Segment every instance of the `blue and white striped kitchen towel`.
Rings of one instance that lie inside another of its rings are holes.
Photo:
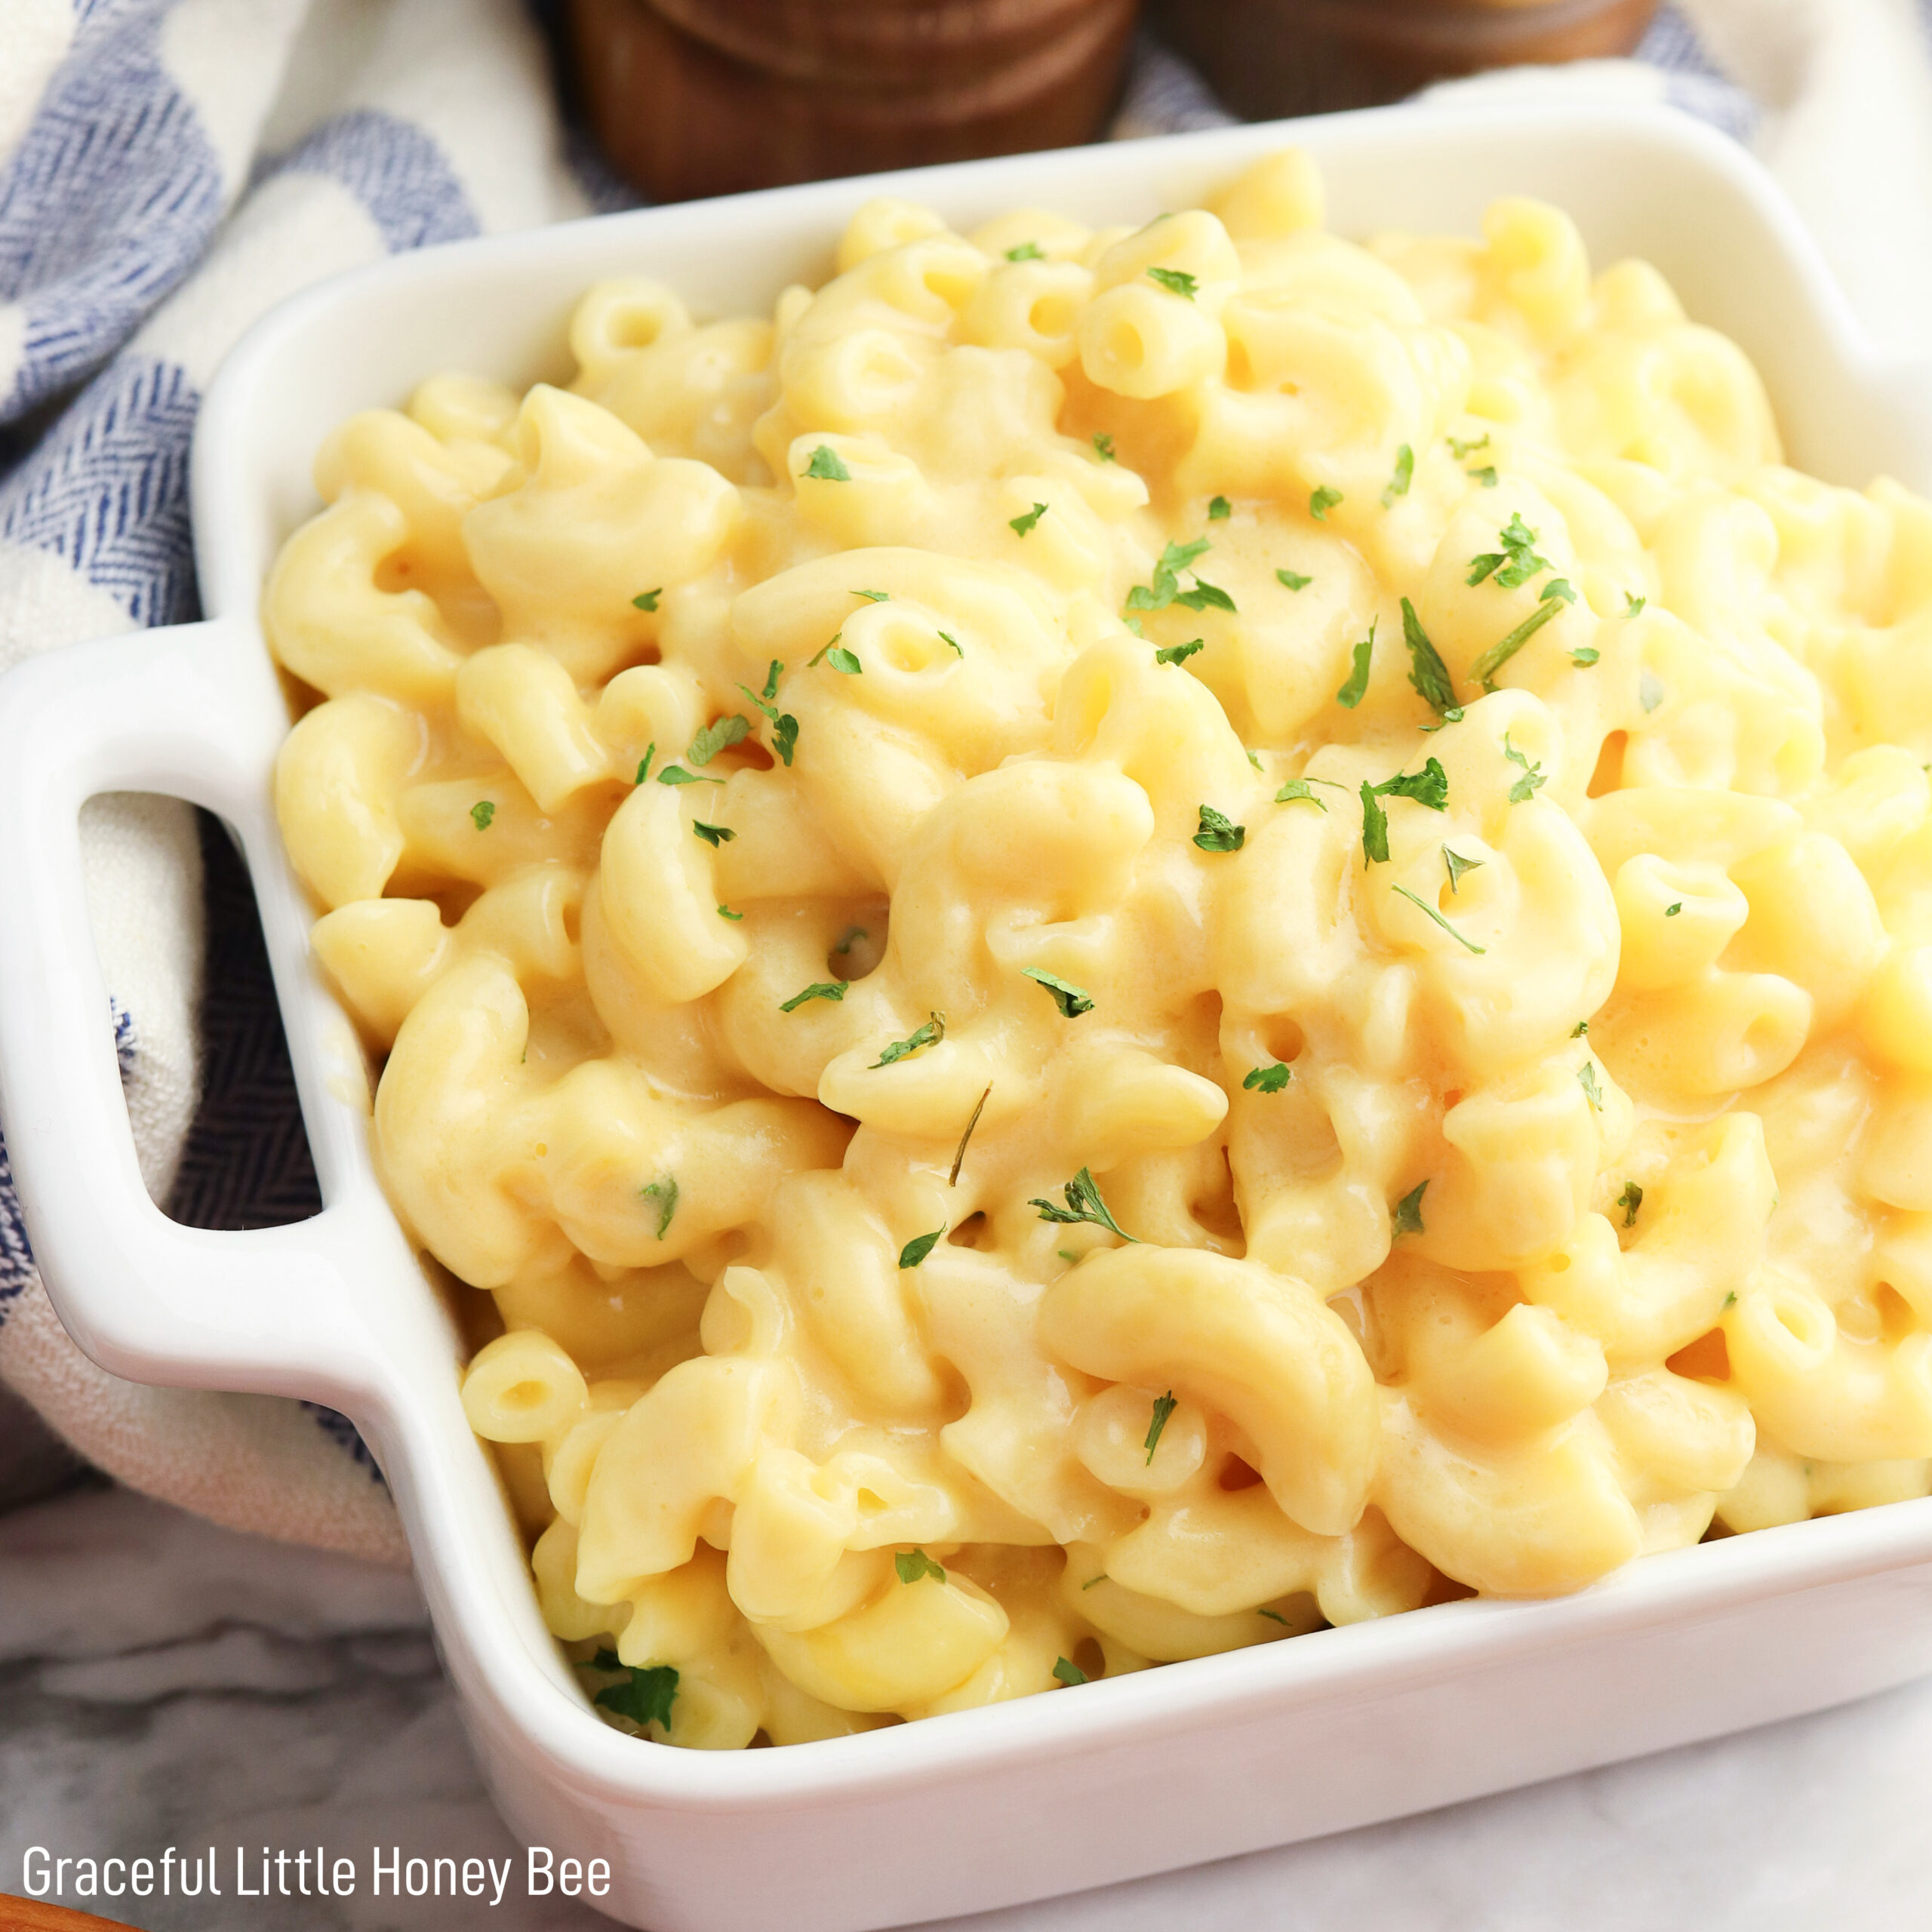
[[[238,334],[275,300],[325,275],[405,248],[571,217],[611,202],[609,184],[568,165],[541,32],[521,0],[0,0],[0,667],[66,642],[195,615],[186,493],[188,446],[200,395]],[[1918,0],[1681,0],[1663,11],[1635,60],[1478,78],[1456,91],[1542,90],[1675,101],[1755,146],[1805,212],[1875,339],[1898,352],[1932,346],[1932,78]],[[142,1170],[153,1195],[208,1226],[291,1218],[312,1188],[245,887],[219,841],[204,848],[184,807],[119,798],[91,804],[83,828],[91,900]],[[131,1484],[234,1525],[399,1561],[405,1555],[387,1495],[341,1419],[281,1401],[140,1388],[106,1376],[74,1348],[41,1290],[0,1149],[0,1377],[93,1463]],[[1141,47],[1115,131],[1148,133],[1226,118],[1193,75],[1155,48]]]

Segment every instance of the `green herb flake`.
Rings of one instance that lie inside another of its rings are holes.
[[[640,786],[647,782],[651,764],[656,755],[657,748],[654,741],[648,745],[646,751],[638,767],[634,783]]]
[[[1418,907],[1440,928],[1473,955],[1483,955],[1487,949],[1477,944],[1457,930],[1438,910],[1406,887],[1396,884],[1392,890]]]
[[[734,910],[720,903],[715,909],[719,916],[732,921],[742,921],[744,916],[742,912]]]
[[[1623,1190],[1614,1204],[1624,1211],[1625,1217],[1623,1225],[1626,1229],[1633,1226],[1644,1198],[1644,1189],[1634,1181],[1626,1180]]]
[[[1410,774],[1397,774],[1374,788],[1378,796],[1389,795],[1404,797],[1438,812],[1446,810],[1449,786],[1446,772],[1438,759],[1432,756],[1426,760],[1422,771]]]
[[[894,1567],[901,1584],[910,1585],[927,1578],[943,1583],[946,1575],[943,1566],[919,1548],[894,1554]]]
[[[721,786],[726,781],[718,778],[693,773],[681,764],[674,763],[664,766],[657,774],[657,782],[667,786],[676,787],[700,783],[706,783]]]
[[[1542,587],[1539,592],[1540,600],[1559,599],[1566,605],[1574,605],[1577,600],[1577,594],[1574,588],[1566,578],[1552,578]]]
[[[1470,454],[1489,445],[1491,439],[1490,435],[1486,432],[1481,438],[1467,441],[1460,440],[1452,435],[1446,438],[1452,454],[1457,461],[1463,461]]]
[[[880,590],[864,589],[854,589],[851,593],[855,596],[874,602],[881,602],[890,600],[889,593]]]
[[[1155,654],[1156,663],[1178,666],[1204,648],[1204,639],[1197,638],[1184,644],[1158,648]]]
[[[799,728],[798,718],[788,713],[781,713],[772,702],[784,668],[782,661],[772,660],[762,694],[755,694],[741,682],[737,686],[774,725],[772,747],[783,764],[789,768],[793,762]]]
[[[1109,1580],[1106,1572],[1100,1572],[1082,1583],[1080,1588],[1083,1592],[1094,1587],[1100,1583]]]
[[[730,829],[694,819],[692,827],[694,835],[715,848],[721,848],[721,844],[735,838],[735,832]]]
[[[668,1732],[680,1675],[675,1668],[667,1665],[626,1669],[624,1681],[598,1690],[593,1702],[643,1728],[654,1722]],[[593,1664],[596,1669],[623,1669],[613,1653],[600,1651]]]
[[[1340,504],[1343,500],[1343,494],[1326,485],[1318,488],[1312,494],[1309,502],[1309,512],[1314,521],[1324,521],[1328,510]]]
[[[1507,800],[1512,804],[1526,801],[1548,781],[1539,761],[1533,762],[1513,746],[1506,731],[1503,745],[1506,758],[1521,768],[1524,775],[1511,786]]]
[[[1291,591],[1297,592],[1304,589],[1313,580],[1311,576],[1302,574],[1291,569],[1276,568],[1275,574],[1278,582]]]
[[[1378,620],[1373,620],[1367,635],[1352,646],[1351,674],[1336,694],[1337,701],[1345,708],[1352,709],[1359,704],[1366,691]]]
[[[1010,521],[1009,526],[1018,537],[1023,539],[1038,523],[1050,506],[1044,503],[1035,502],[1027,512]]]
[[[656,1202],[657,1211],[657,1240],[663,1241],[678,1206],[679,1195],[678,1184],[674,1175],[643,1185],[638,1190],[640,1197]]]
[[[1666,918],[1673,918],[1680,915],[1683,909],[1681,902],[1677,902],[1667,907],[1663,915]]]
[[[949,1187],[956,1186],[968,1147],[992,1091],[992,1085],[989,1082],[983,1092],[968,1120],[956,1148],[948,1180]]]
[[[1460,878],[1469,870],[1481,868],[1487,862],[1479,859],[1469,859],[1455,853],[1444,844],[1441,848],[1452,894],[1459,894]]]
[[[1174,601],[1196,612],[1211,607],[1235,613],[1237,608],[1229,592],[1200,578],[1197,573],[1193,588],[1177,592]]]
[[[494,801],[485,800],[478,801],[470,808],[469,815],[475,829],[479,832],[490,829],[497,808]]]
[[[1245,841],[1245,826],[1234,823],[1213,808],[1203,804],[1198,807],[1198,827],[1191,842],[1201,850],[1211,853],[1229,853],[1241,851]]]
[[[1260,1607],[1257,1610],[1257,1615],[1291,1628],[1287,1620],[1278,1613],[1265,1607]]]
[[[1243,1089],[1266,1094],[1277,1094],[1286,1089],[1292,1078],[1292,1069],[1284,1063],[1277,1062],[1267,1065],[1259,1065],[1251,1069],[1244,1077],[1242,1084]]]
[[[761,694],[762,701],[769,702],[775,699],[785,666],[782,660],[770,660],[767,678]]]
[[[1285,783],[1275,795],[1275,803],[1281,804],[1303,801],[1312,804],[1325,814],[1326,804],[1315,796],[1312,788],[1313,784],[1327,781],[1313,781],[1303,778],[1297,778]]]
[[[1661,680],[1651,670],[1646,669],[1641,672],[1639,687],[1640,702],[1646,714],[1654,712],[1663,703],[1666,694]]]
[[[1051,1675],[1061,1684],[1069,1687],[1088,1684],[1089,1681],[1085,1673],[1068,1659],[1062,1657],[1057,1659]]]
[[[1088,1168],[1083,1167],[1072,1180],[1063,1185],[1064,1208],[1044,1198],[1034,1198],[1027,1203],[1039,1210],[1039,1220],[1057,1224],[1089,1223],[1104,1228],[1127,1241],[1135,1244],[1137,1238],[1125,1234],[1107,1208]]]
[[[1601,1112],[1604,1104],[1604,1097],[1597,1077],[1594,1060],[1587,1060],[1577,1069],[1577,1079],[1593,1110]]]
[[[1046,259],[1037,242],[1029,240],[1004,251],[1004,259],[1011,263]]]
[[[1737,1300],[1737,1292],[1734,1290],[1727,1292],[1724,1302],[1721,1306],[1723,1309],[1727,1309],[1735,1305]]]
[[[1209,521],[1227,520],[1232,515],[1232,503],[1226,496],[1217,495],[1211,500],[1207,510],[1207,517]]]
[[[1155,1398],[1153,1402],[1151,1422],[1143,1445],[1146,1451],[1146,1464],[1150,1466],[1159,1441],[1171,1416],[1178,1404],[1174,1392],[1171,1389],[1164,1395]]]
[[[726,718],[720,718],[700,731],[694,737],[685,755],[691,765],[701,767],[707,764],[723,750],[741,742],[749,734],[749,721],[741,714],[734,713]]]
[[[1589,1030],[1588,1020],[1580,1020],[1573,1030],[1570,1037],[1574,1039],[1586,1036]]]
[[[1245,755],[1252,768],[1259,773],[1263,771],[1264,768],[1260,755],[1251,748],[1244,747]]]
[[[779,1009],[783,1013],[789,1014],[812,1001],[821,999],[836,1003],[843,1001],[848,989],[848,983],[841,981],[814,983],[781,1004]]]
[[[1626,620],[1633,619],[1641,614],[1647,605],[1647,597],[1626,592],[1626,608],[1623,615]]]
[[[1469,469],[1466,473],[1484,488],[1493,489],[1497,488],[1499,484],[1498,473],[1494,466],[1486,466],[1481,468]]]
[[[931,1232],[919,1235],[908,1241],[900,1252],[897,1267],[902,1271],[916,1269],[930,1254],[933,1248],[948,1230],[944,1225]]]
[[[950,648],[957,657],[963,659],[964,654],[962,648],[952,635],[942,629],[937,633],[940,638]]]
[[[943,1014],[935,1011],[931,1014],[928,1020],[904,1038],[890,1043],[868,1070],[876,1070],[895,1063],[944,1038],[946,1025]]]
[[[832,950],[835,955],[843,956],[849,955],[854,943],[869,937],[868,929],[854,924],[849,927]]]
[[[1023,975],[1034,980],[1048,991],[1063,1017],[1068,1019],[1074,1019],[1094,1010],[1094,999],[1086,990],[1044,969],[1028,967],[1021,969]]]
[[[1362,841],[1365,864],[1389,862],[1386,815],[1379,803],[1375,787],[1364,780],[1359,793],[1363,813]]]
[[[1397,500],[1407,494],[1412,482],[1414,467],[1414,455],[1411,446],[1406,443],[1399,446],[1391,480],[1382,492],[1381,500],[1384,509],[1391,508]]]
[[[808,479],[848,483],[851,479],[850,471],[837,452],[828,445],[822,444],[814,451],[804,476]]]
[[[1149,277],[1168,291],[1192,300],[1197,294],[1199,285],[1197,278],[1190,273],[1159,266],[1149,266],[1146,272]]]
[[[1420,1205],[1429,1181],[1424,1180],[1397,1203],[1392,1212],[1392,1238],[1411,1233],[1420,1234],[1425,1232]]]
[[[1584,647],[1571,651],[1570,654],[1573,664],[1579,669],[1588,669],[1599,662],[1601,654],[1598,649],[1590,647]]]
[[[1500,551],[1475,556],[1465,582],[1472,587],[1492,577],[1499,588],[1514,589],[1527,582],[1531,577],[1553,567],[1534,549],[1538,534],[1524,523],[1519,512],[1513,512],[1509,521],[1499,534]]]
[[[638,594],[631,600],[634,608],[648,613],[654,613],[658,610],[660,599],[663,594],[663,586]]]
[[[1092,445],[1100,460],[1104,462],[1114,463],[1118,462],[1113,437],[1109,433],[1096,433],[1091,438]]]
[[[1471,675],[1481,683],[1485,691],[1494,691],[1495,675],[1547,623],[1560,614],[1564,606],[1560,598],[1541,601],[1534,612],[1476,660],[1471,669]]]
[[[1408,680],[1413,687],[1441,718],[1457,709],[1453,681],[1445,663],[1425,631],[1410,599],[1401,599],[1404,641],[1412,663]]]

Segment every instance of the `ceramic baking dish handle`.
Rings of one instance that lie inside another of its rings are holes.
[[[79,811],[88,798],[109,791],[158,793],[202,803],[237,827],[258,862],[272,835],[267,774],[288,721],[259,635],[251,626],[226,620],[84,644],[42,654],[0,678],[0,1118],[36,1263],[59,1314],[82,1349],[109,1371],[139,1380],[309,1395],[353,1384],[358,1339],[347,1317],[340,1262],[351,1247],[330,1214],[295,1226],[245,1233],[192,1229],[170,1221],[150,1200],[140,1174],[81,869]]]

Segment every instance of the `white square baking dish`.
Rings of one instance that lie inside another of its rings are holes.
[[[275,546],[315,506],[309,466],[326,431],[358,408],[398,403],[425,374],[463,366],[521,383],[558,372],[570,301],[599,276],[641,270],[675,285],[700,312],[766,304],[786,281],[822,277],[848,215],[881,191],[930,202],[961,224],[1023,202],[1113,221],[1189,205],[1255,153],[1293,140],[1322,164],[1336,230],[1472,229],[1492,196],[1528,192],[1567,208],[1600,263],[1638,252],[1659,264],[1695,315],[1737,338],[1764,371],[1796,463],[1854,485],[1880,470],[1932,488],[1932,380],[1878,364],[1861,343],[1817,256],[1765,177],[1730,143],[1678,116],[1566,107],[1398,109],[957,166],[637,213],[408,255],[308,291],[263,321],[229,359],[202,413],[195,451],[194,519],[207,623],[51,653],[0,681],[0,1112],[43,1277],[75,1337],[107,1369],[139,1380],[308,1397],[352,1414],[388,1472],[482,1767],[511,1826],[528,1841],[612,1866],[609,1912],[662,1932],[849,1932],[991,1907],[1337,1830],[1829,1705],[1932,1671],[1932,1499],[1764,1531],[1646,1560],[1573,1598],[1536,1604],[1465,1601],[838,1741],[712,1756],[638,1744],[598,1722],[542,1624],[500,1490],[457,1401],[458,1336],[384,1202],[367,1147],[368,1070],[352,1029],[309,962],[309,910],[283,857],[270,802],[271,762],[290,721],[255,617]],[[250,1234],[210,1234],[168,1223],[141,1189],[78,867],[79,806],[104,790],[151,790],[194,799],[235,828],[252,867],[326,1210],[306,1224]]]

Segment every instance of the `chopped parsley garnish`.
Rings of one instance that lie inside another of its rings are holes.
[[[851,480],[850,471],[837,452],[828,445],[821,444],[814,451],[804,474],[805,478],[815,480],[845,482]]]
[[[944,1039],[946,1025],[943,1014],[934,1011],[926,1022],[906,1038],[889,1044],[869,1070],[876,1070],[893,1064]]]
[[[735,832],[730,829],[694,820],[692,826],[694,835],[715,848],[721,848],[722,843],[735,838]]]
[[[1475,557],[1466,581],[1472,587],[1492,577],[1498,587],[1512,589],[1527,582],[1530,578],[1553,567],[1534,550],[1538,534],[1524,523],[1519,512],[1515,512],[1498,536],[1502,549]]]
[[[1155,654],[1156,663],[1179,666],[1204,648],[1204,639],[1198,638],[1183,644],[1158,648]]]
[[[1563,601],[1546,592],[1544,601],[1540,601],[1534,612],[1482,655],[1472,667],[1471,675],[1481,683],[1486,692],[1494,690],[1494,675],[1528,642],[1535,633],[1561,612]]]
[[[1593,1110],[1601,1112],[1604,1103],[1604,1097],[1597,1078],[1594,1061],[1586,1060],[1578,1069],[1577,1079]]]
[[[1578,668],[1589,668],[1598,662],[1601,654],[1598,650],[1592,647],[1584,647],[1572,651],[1570,654],[1573,664]]]
[[[639,786],[647,783],[651,766],[656,753],[657,748],[654,741],[648,745],[646,751],[638,764],[634,783]]]
[[[1284,1063],[1276,1062],[1271,1064],[1253,1067],[1244,1077],[1242,1083],[1243,1089],[1267,1094],[1279,1093],[1285,1089],[1292,1078],[1292,1069]]]
[[[749,734],[749,724],[742,714],[734,714],[722,718],[702,728],[694,738],[685,755],[691,765],[701,767],[709,764],[722,750],[743,741]]]
[[[1573,1030],[1570,1037],[1573,1038],[1582,1038],[1587,1035],[1589,1029],[1589,1023],[1587,1020],[1580,1020]]]
[[[1117,462],[1113,437],[1110,434],[1103,432],[1095,434],[1091,439],[1093,446],[1102,461],[1107,462]]]
[[[1259,1616],[1289,1627],[1288,1620],[1279,1613],[1265,1607],[1258,1607],[1256,1614]]]
[[[1100,1583],[1109,1580],[1106,1572],[1100,1572],[1079,1586],[1083,1592],[1094,1587]]]
[[[1623,616],[1626,620],[1633,619],[1641,613],[1646,607],[1647,598],[1626,592],[1626,607]]]
[[[1392,507],[1396,500],[1407,494],[1412,481],[1414,467],[1414,457],[1411,446],[1406,443],[1399,446],[1392,478],[1382,493],[1381,500],[1384,509]]]
[[[1212,546],[1205,537],[1185,545],[1170,541],[1155,567],[1150,585],[1133,586],[1126,598],[1126,611],[1158,611],[1177,602],[1196,612],[1211,605],[1233,612],[1236,608],[1227,592],[1202,581],[1196,571],[1195,588],[1183,592],[1179,586],[1179,573],[1191,570],[1195,559]]]
[[[1251,748],[1244,747],[1245,755],[1252,768],[1258,772],[1263,771],[1264,768],[1260,755]]]
[[[1402,885],[1396,884],[1392,889],[1424,912],[1434,922],[1473,955],[1481,955],[1486,952],[1485,948],[1472,942],[1456,929],[1441,912],[1417,894]]]
[[[1298,592],[1306,587],[1312,580],[1312,577],[1303,574],[1290,569],[1277,568],[1275,572],[1278,581],[1291,591]]]
[[[656,1202],[657,1211],[656,1238],[661,1242],[665,1238],[678,1203],[679,1188],[674,1175],[645,1184],[638,1189],[640,1197]]]
[[[931,1232],[919,1235],[908,1241],[900,1251],[897,1267],[902,1271],[917,1269],[929,1255],[936,1244],[948,1230],[943,1226]]]
[[[1050,506],[1044,503],[1035,502],[1029,511],[1009,521],[1009,528],[1012,528],[1017,537],[1023,539],[1037,525]]]
[[[1164,1395],[1155,1398],[1153,1402],[1151,1422],[1143,1445],[1146,1451],[1146,1463],[1150,1466],[1158,1442],[1171,1415],[1179,1404],[1171,1389]]]
[[[1207,510],[1207,517],[1209,521],[1226,520],[1232,515],[1232,505],[1229,500],[1224,495],[1217,495],[1211,500]]]
[[[1445,844],[1441,848],[1453,895],[1459,893],[1460,878],[1468,870],[1481,868],[1486,862],[1479,859],[1469,859],[1455,853]]]
[[[1064,1017],[1071,1020],[1094,1010],[1094,999],[1086,990],[1044,969],[1026,968],[1021,969],[1023,976],[1035,980],[1048,992]]]
[[[894,1564],[900,1583],[909,1585],[928,1577],[943,1583],[946,1574],[943,1566],[921,1549],[916,1548],[910,1551],[895,1553]]]
[[[1479,438],[1470,441],[1460,441],[1452,435],[1446,438],[1456,460],[1462,461],[1475,451],[1487,447],[1491,438],[1487,432]]]
[[[494,801],[483,800],[472,805],[469,813],[475,829],[480,832],[486,830],[491,826],[497,808]]]
[[[1482,467],[1468,470],[1466,473],[1485,488],[1493,489],[1498,487],[1499,481],[1498,472],[1494,466],[1486,466]]]
[[[1045,259],[1042,251],[1036,242],[1029,240],[1004,251],[1005,258],[1010,263]]]
[[[1644,1189],[1634,1181],[1626,1180],[1622,1192],[1614,1204],[1624,1210],[1625,1217],[1623,1225],[1626,1229],[1633,1226],[1644,1198]]]
[[[788,1014],[814,1000],[822,999],[833,1002],[842,1001],[848,989],[848,983],[841,981],[814,983],[780,1005],[780,1011]]]
[[[1280,804],[1301,801],[1312,802],[1326,814],[1326,804],[1313,794],[1312,786],[1318,784],[1340,790],[1346,790],[1346,787],[1333,781],[1297,778],[1284,783],[1275,795],[1275,802]]]
[[[1309,503],[1310,515],[1316,521],[1324,521],[1327,512],[1343,501],[1343,494],[1326,485],[1318,488],[1312,493]]]
[[[1392,1212],[1392,1236],[1396,1238],[1408,1233],[1422,1233],[1426,1232],[1421,1211],[1421,1201],[1429,1182],[1425,1179],[1396,1204]]]
[[[968,1146],[992,1091],[990,1082],[982,1094],[967,1123],[956,1149],[948,1180],[949,1186],[956,1186]]]
[[[1363,813],[1362,841],[1365,864],[1389,862],[1386,816],[1377,798],[1376,789],[1364,780],[1359,793]]]
[[[772,701],[784,669],[782,660],[771,660],[762,694],[755,694],[741,682],[737,686],[774,726],[772,748],[787,768],[792,765],[799,727],[796,717],[780,712]]]
[[[654,1721],[668,1731],[679,1681],[678,1670],[668,1665],[639,1668],[623,1666],[613,1652],[601,1650],[592,1660],[592,1667],[599,1670],[624,1670],[624,1681],[597,1691],[593,1703],[628,1719],[642,1729]]]
[[[1663,703],[1665,695],[1664,686],[1653,672],[1646,668],[1641,673],[1639,688],[1640,701],[1646,714],[1654,712]]]
[[[1352,647],[1351,673],[1336,694],[1337,702],[1349,709],[1358,706],[1367,685],[1374,644],[1378,619],[1372,619],[1369,632]]]
[[[937,634],[940,639],[949,647],[958,657],[963,658],[963,648],[952,635],[943,630],[940,630]]]
[[[866,928],[854,925],[848,928],[832,951],[835,955],[842,956],[849,955],[854,943],[870,936]]]
[[[889,593],[879,590],[864,589],[854,589],[851,594],[857,597],[876,603],[891,600]]]
[[[1106,1205],[1088,1168],[1084,1167],[1063,1187],[1064,1208],[1044,1198],[1034,1198],[1027,1203],[1038,1208],[1041,1221],[1060,1224],[1090,1223],[1098,1226],[1133,1244],[1137,1241],[1120,1228]]]
[[[1506,731],[1503,741],[1506,757],[1521,768],[1524,775],[1512,784],[1508,795],[1508,801],[1512,804],[1526,801],[1548,781],[1539,761],[1533,763],[1518,749],[1513,746]]]
[[[1727,1292],[1724,1303],[1721,1305],[1721,1308],[1727,1309],[1734,1305],[1737,1300],[1737,1292],[1734,1290]]]
[[[1149,266],[1146,273],[1165,290],[1192,300],[1195,297],[1199,286],[1197,279],[1192,273],[1157,266]]]
[[[1445,663],[1425,631],[1411,601],[1406,596],[1401,601],[1404,641],[1412,663],[1408,681],[1440,718],[1458,712],[1452,679]]]
[[[744,916],[742,912],[736,911],[720,903],[716,908],[718,915],[729,921],[741,922]]]
[[[1088,1684],[1089,1680],[1085,1673],[1068,1659],[1063,1657],[1057,1658],[1051,1675],[1060,1683],[1069,1687]]]
[[[1245,842],[1245,826],[1235,823],[1212,808],[1204,804],[1198,806],[1198,828],[1191,842],[1204,852],[1226,853],[1240,851]]]
[[[631,600],[634,608],[645,612],[655,612],[658,608],[659,601],[663,594],[663,586],[641,593]]]
[[[1677,902],[1667,907],[1663,915],[1666,918],[1672,918],[1679,915],[1682,910],[1682,902]]]
[[[1408,798],[1433,811],[1445,811],[1448,792],[1448,781],[1446,773],[1438,759],[1430,756],[1421,771],[1411,774],[1398,774],[1374,788],[1377,796],[1392,795]]]
[[[658,783],[668,786],[676,787],[700,783],[709,783],[721,786],[725,781],[718,778],[694,774],[678,763],[665,765],[658,773]]]

